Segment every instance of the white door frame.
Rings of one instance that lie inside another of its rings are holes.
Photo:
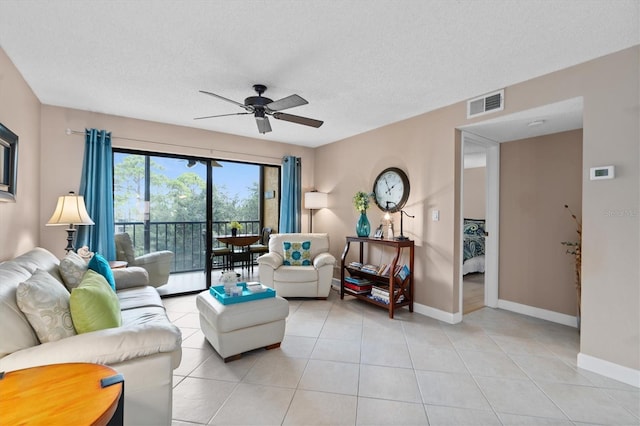
[[[500,154],[499,143],[466,131],[462,130],[462,141],[460,173],[460,210],[459,214],[460,220],[458,225],[460,230],[459,271],[459,313],[463,316],[463,276],[462,272],[463,256],[463,226],[464,212],[463,208],[464,192],[464,149],[466,141],[485,147],[486,153],[486,220],[485,225],[488,235],[485,240],[485,271],[484,282],[485,286],[484,297],[485,305],[496,309],[498,303],[498,296],[499,282],[498,278],[499,264],[499,190]]]

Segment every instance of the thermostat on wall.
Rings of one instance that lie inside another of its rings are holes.
[[[614,166],[602,166],[600,167],[594,167],[590,168],[590,180],[613,179],[615,175]]]

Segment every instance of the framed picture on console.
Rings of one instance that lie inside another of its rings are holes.
[[[0,202],[15,202],[16,198],[17,175],[18,157],[18,136],[6,127],[0,123]]]

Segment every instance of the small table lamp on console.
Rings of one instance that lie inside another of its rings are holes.
[[[64,225],[68,225],[67,234],[67,245],[65,249],[67,253],[70,251],[75,251],[73,244],[74,234],[76,230],[73,225],[93,225],[94,223],[87,212],[83,196],[78,196],[72,191],[67,195],[59,197],[57,203],[55,210],[53,214],[45,226]]]

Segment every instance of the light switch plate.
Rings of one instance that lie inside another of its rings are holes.
[[[432,210],[432,221],[439,221],[439,210]]]

